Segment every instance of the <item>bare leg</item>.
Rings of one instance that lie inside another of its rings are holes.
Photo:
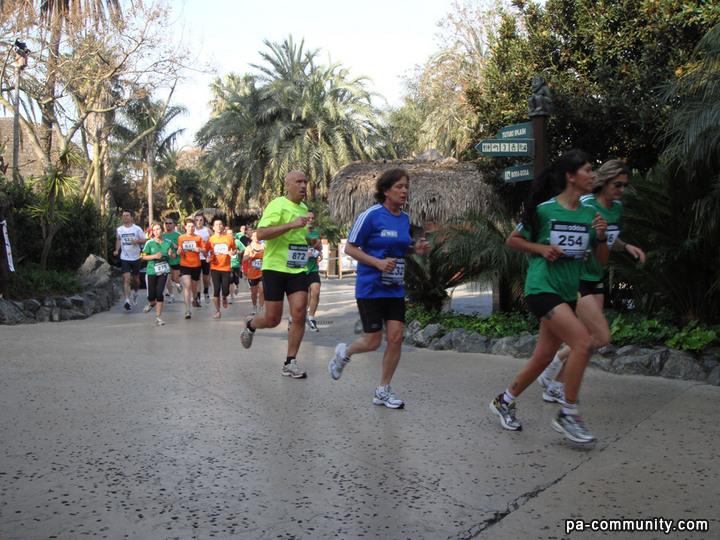
[[[320,287],[320,283],[312,283],[309,288],[309,292],[308,309],[310,315],[314,318],[319,302]]]

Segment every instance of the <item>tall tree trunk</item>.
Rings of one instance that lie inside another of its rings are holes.
[[[147,157],[146,161],[148,178],[148,213],[149,227],[153,227],[152,226],[154,220],[153,209],[153,194],[154,172],[154,151],[151,147],[147,153]]]
[[[55,221],[56,197],[56,192],[53,188],[48,195],[48,202],[49,210],[47,227],[43,227],[44,241],[40,262],[40,271],[45,273],[53,238],[56,232]]]

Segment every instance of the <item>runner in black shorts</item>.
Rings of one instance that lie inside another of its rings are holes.
[[[241,335],[241,343],[246,349],[251,346],[256,328],[276,328],[282,318],[284,296],[287,295],[291,317],[297,321],[288,332],[288,345],[286,359],[281,371],[282,375],[294,378],[304,378],[308,375],[297,366],[296,358],[304,333],[307,302],[307,282],[305,269],[307,262],[309,240],[306,235],[307,215],[307,208],[303,201],[305,197],[308,183],[304,173],[292,170],[285,178],[286,195],[275,199],[266,207],[257,229],[257,239],[266,241],[262,270],[265,289],[266,311],[257,315],[248,315],[245,320],[246,326]],[[319,240],[312,244],[317,249]]]

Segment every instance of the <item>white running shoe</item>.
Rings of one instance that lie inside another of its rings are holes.
[[[390,385],[383,387],[377,387],[375,393],[373,400],[373,403],[377,405],[383,405],[392,409],[400,409],[404,408],[404,402],[396,397],[392,392]]]
[[[341,343],[336,346],[334,356],[329,363],[328,370],[331,377],[336,380],[340,378],[344,368],[351,359],[344,355],[347,347],[346,343]]]
[[[158,326],[166,325],[162,318],[158,317],[156,317],[156,321],[155,321]]]

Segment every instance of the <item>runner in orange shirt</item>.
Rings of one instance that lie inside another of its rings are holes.
[[[178,252],[181,257],[180,270],[180,274],[184,290],[184,298],[186,310],[185,315],[185,319],[191,319],[191,302],[194,307],[200,308],[201,304],[197,301],[196,296],[198,292],[201,270],[201,264],[200,253],[205,254],[206,250],[201,236],[195,234],[195,225],[194,218],[189,217],[184,220],[185,230],[186,232],[178,238]]]
[[[243,256],[243,262],[248,263],[249,269],[247,275],[251,293],[252,306],[252,314],[258,313],[258,297],[259,299],[259,311],[263,311],[265,303],[262,276],[262,262],[264,254],[265,245],[257,241],[257,233],[252,231],[251,242],[245,249]]]
[[[228,308],[228,298],[230,290],[231,272],[231,256],[237,253],[237,250],[234,238],[225,232],[225,225],[223,219],[216,217],[213,221],[213,228],[214,234],[210,237],[206,243],[207,256],[210,261],[210,270],[214,293],[214,301],[216,312],[213,317],[219,320],[221,316],[220,305],[220,294],[222,285],[222,304],[223,308]]]

